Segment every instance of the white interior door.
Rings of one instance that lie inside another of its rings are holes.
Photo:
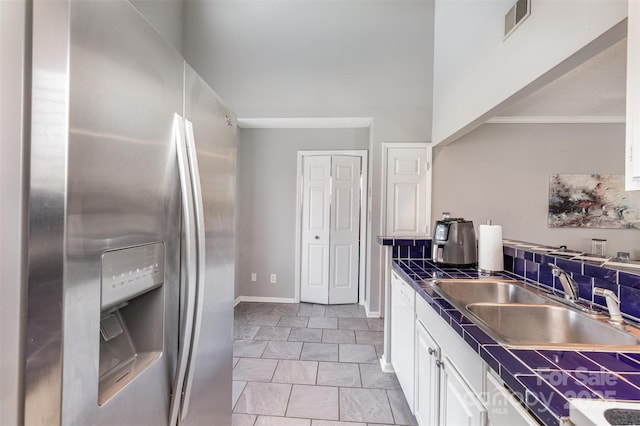
[[[331,159],[331,174],[332,178],[330,252],[329,279],[329,304],[358,303],[360,219],[360,200],[361,158],[356,156],[333,155]]]
[[[385,235],[393,236],[429,235],[428,183],[429,179],[428,172],[429,151],[425,144],[413,144],[413,146],[399,147],[389,147],[386,151],[386,221]]]
[[[303,158],[303,194],[302,217],[302,245],[301,268],[301,300],[307,302],[327,304],[329,300],[329,267],[330,219],[331,155],[321,156],[307,156]]]
[[[304,302],[327,304],[335,304],[358,303],[361,267],[362,197],[361,184],[363,168],[363,156],[359,155],[314,153],[302,156],[301,216],[300,300]]]

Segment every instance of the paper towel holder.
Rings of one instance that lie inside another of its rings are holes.
[[[502,230],[501,225],[493,225],[490,218],[485,225],[480,225],[479,229],[478,248],[478,271],[484,276],[492,276],[499,275],[504,269]]]

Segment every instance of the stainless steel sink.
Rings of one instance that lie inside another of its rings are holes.
[[[438,280],[427,281],[438,293],[450,302],[460,308],[472,303],[513,303],[544,304],[548,299],[532,290],[526,288],[520,283],[516,281],[502,280],[460,279],[438,279]]]
[[[638,350],[640,343],[638,330],[629,326],[618,327],[607,323],[605,317],[594,317],[583,314],[564,306],[552,305],[475,303],[466,306],[466,310],[471,313],[471,318],[478,319],[477,324],[498,342],[508,346],[543,348],[577,348],[594,350],[600,348],[612,349],[617,348],[624,350]]]
[[[578,305],[573,306],[563,299],[517,281],[502,279],[435,279],[424,281],[420,286],[433,290],[458,309],[498,342],[506,346],[526,348],[559,348],[591,350],[617,350],[640,351],[640,329],[628,324],[620,325],[608,324],[606,315],[596,315],[585,313],[585,307]]]

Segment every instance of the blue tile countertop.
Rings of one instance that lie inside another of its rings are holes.
[[[496,342],[459,311],[430,289],[422,289],[417,283],[428,278],[480,278],[480,273],[472,269],[440,268],[427,259],[403,258],[394,257],[393,267],[416,291],[465,341],[504,381],[518,399],[545,425],[557,425],[566,422],[569,416],[569,398],[580,398],[640,402],[640,353],[628,352],[595,352],[575,350],[545,350],[509,349]],[[499,275],[504,278],[521,280],[544,289],[544,285],[524,279],[516,273],[505,271]]]

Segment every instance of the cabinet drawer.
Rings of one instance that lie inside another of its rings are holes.
[[[524,426],[526,425],[533,426],[538,424],[532,417],[509,392],[502,384],[501,380],[495,377],[492,373],[488,371],[486,383],[487,387],[486,397],[487,413],[490,425],[495,426]]]

